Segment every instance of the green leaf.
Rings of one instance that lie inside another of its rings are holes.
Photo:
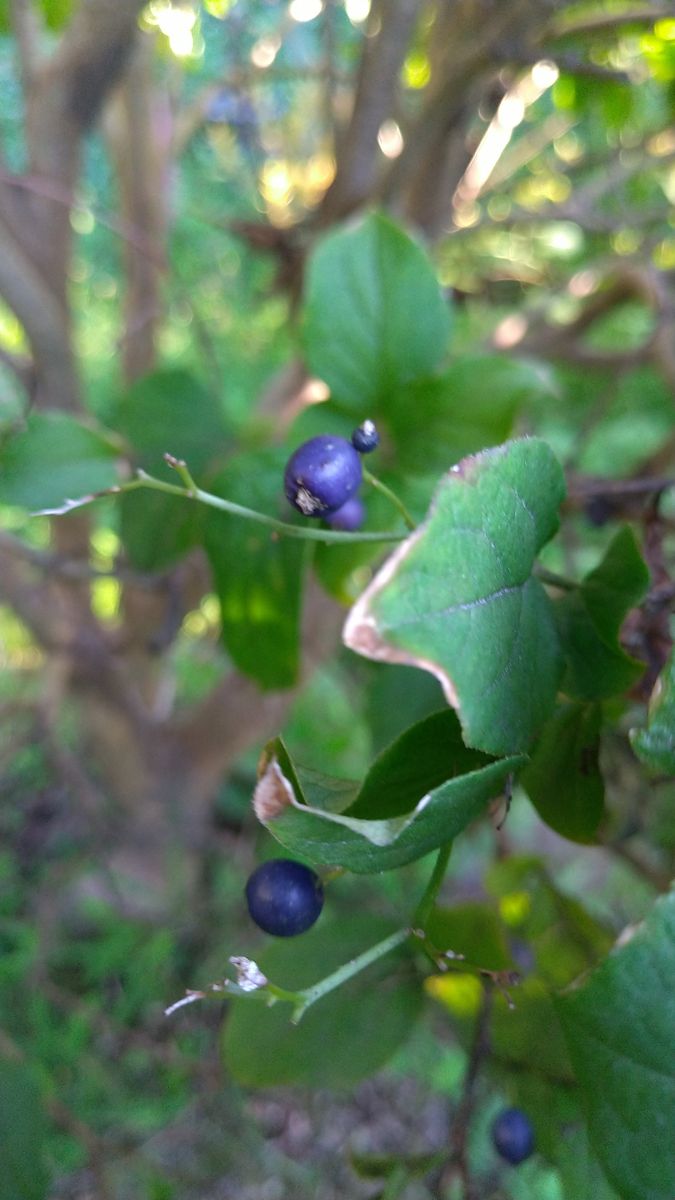
[[[49,1192],[49,1175],[45,1160],[45,1145],[47,1138],[47,1124],[41,1094],[33,1072],[27,1064],[0,1055],[0,1145],[2,1149],[2,1168],[0,1172],[0,1200],[45,1200]]]
[[[647,727],[643,729],[633,729],[629,735],[634,751],[642,761],[655,770],[675,776],[675,651],[669,658],[654,687],[649,705]]]
[[[346,1087],[378,1070],[409,1035],[422,1005],[422,990],[411,971],[410,951],[405,945],[310,1007],[298,1025],[290,1025],[290,1007],[282,1002],[268,1009],[247,999],[233,1000],[224,1031],[223,1052],[227,1067],[241,1084],[260,1087],[293,1084],[327,1087]],[[289,941],[270,945],[256,959],[265,975],[277,985],[292,990],[309,987],[392,932],[391,923],[379,917],[351,915],[348,920],[322,921],[320,927]],[[390,987],[383,980],[395,975]]]
[[[59,507],[68,499],[75,499],[112,487],[120,482],[117,465],[121,448],[110,434],[63,412],[46,411],[31,413],[23,430],[7,440],[0,449],[0,502],[27,508],[34,511]]]
[[[596,965],[608,952],[613,942],[613,936],[573,897],[559,890],[551,880],[542,861],[530,856],[514,856],[491,865],[485,876],[486,889],[500,898],[500,913],[520,943],[527,945],[533,968],[549,988],[563,988],[584,971]]]
[[[159,370],[138,381],[121,396],[112,412],[112,422],[129,443],[136,465],[156,477],[177,483],[176,473],[164,461],[164,454],[169,453],[186,461],[193,476],[202,482],[215,458],[221,456],[226,443],[226,431],[221,415],[209,394],[199,380],[185,370]],[[120,496],[121,536],[132,564],[140,570],[157,570],[172,564],[200,541],[204,516],[202,507],[181,498],[143,490]]]
[[[40,6],[43,12],[46,24],[49,29],[53,31],[60,31],[69,21],[72,15],[73,9],[73,0],[40,0]]]
[[[503,441],[509,436],[520,405],[533,394],[556,394],[551,378],[540,364],[498,355],[472,354],[453,361],[441,377],[416,381],[396,394],[386,412],[397,451],[397,462],[407,471],[423,473],[442,471],[462,457]]]
[[[591,1147],[585,1130],[581,1128],[572,1131],[568,1131],[559,1139],[556,1156],[565,1200],[617,1200],[617,1194],[608,1182]]]
[[[119,498],[120,522],[120,535],[131,563],[138,571],[158,571],[170,566],[201,542],[206,512],[203,507],[186,499],[148,490],[123,494]],[[157,470],[156,474],[166,477],[164,472]]]
[[[291,538],[273,538],[263,526],[209,509],[205,524],[205,544],[220,605],[223,641],[235,664],[264,688],[289,688],[297,682],[300,656],[300,625],[303,579],[308,550],[308,544]],[[233,459],[211,485],[211,491],[220,496],[284,519],[288,516],[282,486],[285,456],[281,450],[245,454]]]
[[[350,613],[343,636],[348,647],[370,658],[422,667],[439,677],[449,703],[458,710],[466,744],[495,755],[525,751],[553,707],[562,662],[551,604],[541,584],[531,574],[537,551],[556,533],[559,507],[564,495],[563,474],[549,447],[537,439],[523,439],[463,460],[441,480],[425,522],[392,554]]]
[[[562,1030],[549,989],[537,978],[529,978],[513,989],[512,996],[515,1007],[511,1008],[502,995],[496,995],[491,1026],[491,1040],[495,1066],[532,1072],[564,1086],[573,1083],[573,1074]]]
[[[386,546],[370,543],[345,545],[317,543],[314,554],[313,567],[319,581],[325,590],[343,604],[349,606],[355,601],[372,574],[369,565],[375,560],[381,560],[386,552]],[[361,494],[366,514],[363,525],[364,531],[387,530],[400,527],[401,523],[390,502],[378,492],[365,486]]]
[[[384,667],[364,660],[358,677],[363,680],[362,695],[365,702],[365,712],[374,752],[378,753],[399,736],[410,726],[444,707],[444,697],[438,681],[431,675],[405,666]]]
[[[604,786],[598,760],[602,711],[600,706],[571,702],[560,707],[545,727],[530,762],[520,776],[520,781],[541,818],[554,830],[570,840],[585,843],[593,841],[604,814]]]
[[[675,997],[675,892],[659,900],[645,921],[623,945],[617,946],[590,976],[559,998],[557,1005],[588,1118],[591,1143],[612,1185],[624,1200],[671,1200],[675,1192],[675,1160],[672,1136],[675,1125]]]
[[[357,226],[328,235],[319,245],[309,261],[303,323],[303,342],[308,368],[328,384],[336,400],[358,416],[373,416],[396,389],[418,376],[431,373],[444,356],[449,334],[449,313],[431,265],[421,248],[390,220],[381,215],[370,215]]]
[[[111,423],[129,442],[139,466],[151,473],[175,481],[177,476],[164,462],[164,454],[168,453],[185,460],[193,474],[201,474],[215,458],[222,454],[226,441],[226,431],[222,417],[210,394],[197,377],[182,369],[162,369],[145,376],[120,395],[112,413]]]
[[[450,709],[422,721],[381,754],[369,772],[360,791],[353,783],[325,779],[313,773],[296,770],[279,739],[267,748],[265,765],[253,800],[257,816],[276,839],[289,850],[316,864],[341,865],[357,873],[373,873],[394,868],[419,858],[452,839],[483,812],[488,802],[502,791],[508,777],[523,761],[518,756],[496,761],[463,746],[458,721]]]
[[[569,696],[589,700],[598,700],[622,693],[632,686],[644,670],[644,665],[627,655],[620,645],[618,639],[621,626],[629,610],[643,598],[649,583],[649,574],[630,527],[624,526],[615,535],[599,565],[585,577],[579,588],[556,602],[556,613],[567,662],[562,688]]]
[[[493,907],[485,902],[466,902],[449,908],[435,907],[426,926],[427,937],[436,950],[443,952],[451,950],[475,967],[496,971],[506,970],[513,967],[513,961],[508,949],[503,925]]]

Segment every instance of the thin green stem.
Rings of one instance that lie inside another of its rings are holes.
[[[185,461],[177,458],[170,454],[165,453],[164,458],[166,462],[171,468],[175,470],[183,482],[190,498],[194,498],[198,490],[197,485],[192,477]]]
[[[356,975],[406,941],[410,933],[409,928],[397,930],[397,931],[382,941],[371,947],[360,955],[344,964],[335,971],[316,984],[299,992],[291,1019],[294,1024],[298,1023],[308,1008],[318,1000]]]
[[[402,541],[406,535],[389,531],[356,533],[345,533],[290,524],[205,491],[196,486],[189,475],[190,485],[186,487],[160,480],[139,469],[135,479],[114,489],[116,494],[144,488],[198,501],[210,507],[241,518],[254,521],[288,537],[334,544],[350,544]]]
[[[408,529],[414,531],[417,527],[416,523],[409,512],[406,507],[397,495],[385,484],[370,472],[367,468],[363,467],[362,470],[364,480],[388,499],[394,506],[402,517]]]
[[[415,930],[419,929],[424,931],[432,911],[447,870],[452,848],[452,841],[439,849],[432,872],[424,892],[413,916],[413,926]]]
[[[578,589],[579,584],[567,578],[549,570],[538,563],[534,569],[535,576],[542,582],[561,590],[568,591],[574,591]]]

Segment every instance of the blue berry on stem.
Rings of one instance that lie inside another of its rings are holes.
[[[319,517],[337,510],[358,490],[362,479],[362,469],[358,453],[346,439],[331,435],[321,435],[304,442],[292,455],[285,469],[284,478],[285,494],[292,505],[305,516]]]
[[[369,453],[375,450],[379,444],[380,440],[376,427],[372,420],[365,420],[360,427],[354,430],[351,440],[354,447],[361,454]]]
[[[518,1108],[511,1108],[503,1111],[496,1118],[492,1127],[492,1135],[494,1146],[501,1157],[512,1165],[517,1165],[526,1160],[534,1151],[535,1140],[533,1127],[528,1115]]]
[[[254,922],[265,932],[278,937],[296,936],[310,928],[317,921],[323,906],[323,887],[317,874],[308,867],[295,861],[286,859],[274,859],[261,864],[248,879],[245,892],[249,913]]]
[[[326,523],[331,529],[344,532],[351,532],[359,529],[363,524],[365,517],[365,508],[359,496],[352,496],[337,510],[326,515],[325,519]]]

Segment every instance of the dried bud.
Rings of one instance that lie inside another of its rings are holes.
[[[268,981],[257,965],[254,961],[242,956],[231,956],[228,961],[235,967],[237,974],[237,984],[242,991],[249,992],[255,991],[267,985]]]

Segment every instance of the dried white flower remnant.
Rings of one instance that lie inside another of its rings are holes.
[[[242,956],[231,956],[228,961],[235,967],[237,974],[237,984],[242,991],[251,992],[259,989],[267,985],[268,980],[260,970],[258,966],[254,961]]]

